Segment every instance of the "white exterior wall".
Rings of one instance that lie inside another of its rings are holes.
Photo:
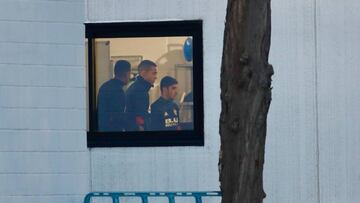
[[[114,0],[88,0],[87,5],[87,22],[122,21],[131,21],[162,20],[177,19],[181,20],[188,19],[204,19],[204,82],[205,130],[205,147],[154,147],[132,148],[97,148],[91,149],[91,170],[92,190],[97,191],[109,190],[126,191],[152,191],[156,190],[165,191],[219,190],[218,173],[218,157],[220,141],[218,123],[220,111],[220,70],[224,24],[224,18],[227,2],[215,0],[188,1],[178,0],[174,1],[160,0],[143,1],[137,0],[118,1]]]
[[[112,191],[149,190],[219,190],[217,167],[219,146],[218,122],[220,110],[220,69],[226,0],[121,0],[0,0],[0,202],[13,203],[31,202],[36,203],[81,203],[86,192],[98,190]],[[265,203],[318,203],[351,203],[360,200],[360,128],[356,122],[360,120],[359,63],[360,21],[360,2],[356,0],[339,1],[331,0],[272,0],[272,43],[269,58],[275,69],[273,79],[273,97],[268,118],[268,130],[265,156],[264,185],[267,196]],[[204,76],[205,120],[205,147],[108,148],[86,149],[86,128],[84,52],[84,22],[163,20],[204,19]]]
[[[360,189],[360,163],[358,146],[360,142],[360,129],[354,123],[360,119],[358,85],[356,64],[360,62],[356,56],[359,52],[358,47],[360,32],[356,23],[360,18],[357,11],[360,5],[358,1],[350,0],[345,2],[314,0],[272,0],[272,39],[270,62],[274,65],[275,73],[273,80],[273,100],[269,111],[264,178],[265,190],[268,196],[264,202],[284,203],[293,202],[355,202],[359,199]],[[220,108],[219,91],[219,80],[226,1],[172,1],[160,0],[114,1],[88,0],[87,22],[116,21],[133,21],[179,19],[204,19],[204,76],[206,147],[196,147],[168,148],[96,149],[92,150],[92,189],[149,190],[217,189],[219,184],[216,168],[203,171],[205,162],[210,167],[217,167],[219,143],[218,122]]]
[[[318,203],[318,190],[317,131],[316,76],[315,41],[314,0],[297,0],[293,1],[277,0],[272,0],[272,37],[270,55],[270,62],[274,67],[275,73],[273,77],[273,97],[268,118],[268,131],[266,143],[264,180],[265,178],[265,190],[268,196],[265,202],[284,203],[292,202],[305,203]]]
[[[0,203],[80,203],[89,189],[89,153],[86,147],[84,49],[84,12],[85,4],[83,0],[74,0],[70,1],[60,0],[0,0],[0,7],[0,170]]]
[[[337,203],[338,202],[358,202],[360,198],[360,94],[359,88],[360,86],[360,56],[360,28],[358,24],[360,20],[360,2],[355,0],[348,0],[340,3],[333,0],[329,1],[319,0],[316,7],[317,29],[317,50],[318,86],[319,146],[319,163],[320,197],[321,202]]]
[[[297,0],[293,1],[279,0],[272,0],[272,38],[270,54],[270,62],[274,65],[275,73],[273,80],[273,96],[268,119],[268,130],[266,150],[266,159],[264,175],[265,187],[268,197],[265,202],[284,203],[293,202],[320,203],[345,203],[358,202],[360,198],[360,136],[360,129],[357,123],[360,119],[359,69],[360,59],[359,55],[360,29],[357,25],[360,19],[358,11],[360,7],[360,2],[355,0],[342,1],[328,0]]]

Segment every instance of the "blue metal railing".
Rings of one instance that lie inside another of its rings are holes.
[[[84,203],[91,203],[91,199],[94,197],[104,197],[111,198],[113,203],[120,203],[120,197],[140,197],[142,201],[142,203],[148,203],[149,196],[150,197],[167,197],[169,202],[170,203],[175,203],[175,197],[191,197],[195,198],[195,202],[198,203],[202,203],[202,197],[208,197],[221,196],[221,192],[215,191],[213,192],[92,192],[86,195],[84,199]]]

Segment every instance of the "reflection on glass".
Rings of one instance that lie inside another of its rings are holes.
[[[95,69],[96,83],[98,131],[103,132],[134,131],[160,131],[193,130],[193,75],[192,38],[188,36],[180,37],[154,37],[132,38],[99,38],[95,40]]]

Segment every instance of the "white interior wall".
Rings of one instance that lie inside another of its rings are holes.
[[[0,141],[0,203],[22,203],[26,202],[35,203],[80,203],[89,189],[89,153],[86,147],[85,116],[85,85],[84,62],[84,0],[68,1],[36,0],[0,0],[0,7]]]

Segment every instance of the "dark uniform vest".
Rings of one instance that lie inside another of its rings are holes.
[[[126,131],[139,131],[141,127],[145,130],[149,130],[150,126],[150,116],[148,112],[149,106],[149,96],[148,92],[152,86],[149,82],[145,81],[141,76],[138,76],[134,83],[127,89],[126,94],[126,107],[127,121]]]
[[[108,131],[123,131],[125,126],[125,117],[124,113],[125,105],[125,94],[123,90],[124,83],[120,80],[116,79],[111,79],[103,84],[99,89],[98,98],[97,112],[98,120],[98,130],[103,132]]]
[[[151,106],[151,123],[152,129],[153,131],[172,130],[180,130],[179,127],[179,108],[177,104],[172,100],[165,100],[164,98],[160,97],[159,99],[154,102]]]

